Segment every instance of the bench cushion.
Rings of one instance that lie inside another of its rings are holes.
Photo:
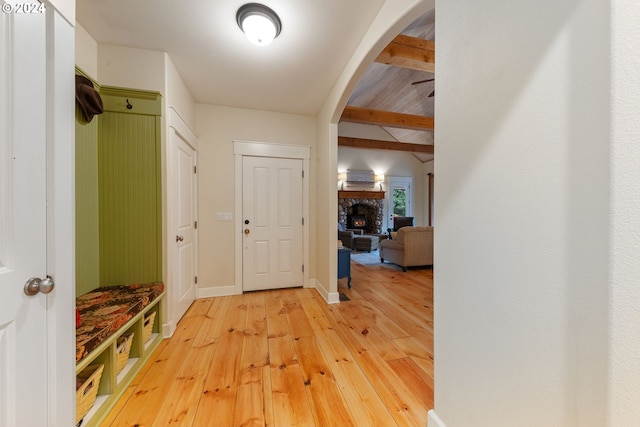
[[[76,363],[78,363],[105,340],[156,299],[164,292],[164,283],[152,283],[148,284],[141,284],[101,287],[80,296],[75,300],[82,320],[80,327],[76,331]]]

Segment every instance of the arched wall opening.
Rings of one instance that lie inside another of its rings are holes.
[[[398,0],[385,3],[372,23],[367,33],[326,99],[317,119],[317,129],[318,149],[316,166],[317,170],[317,199],[327,201],[310,207],[317,212],[317,236],[336,236],[337,222],[336,172],[337,168],[337,127],[340,116],[352,91],[368,67],[383,48],[416,18],[435,7],[435,0]],[[317,240],[316,288],[329,303],[337,303],[339,299],[337,288],[337,238]]]

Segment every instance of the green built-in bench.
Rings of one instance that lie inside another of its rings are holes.
[[[76,331],[76,371],[77,375],[90,365],[104,365],[95,403],[82,422],[82,427],[99,425],[162,340],[160,332],[163,318],[161,302],[165,294],[164,283],[151,283],[117,286],[101,287],[78,297],[76,303],[80,317],[80,324]],[[133,334],[126,363],[120,372],[116,370],[119,338]]]

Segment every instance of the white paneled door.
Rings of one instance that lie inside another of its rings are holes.
[[[243,291],[272,289],[303,286],[303,269],[302,160],[278,158],[243,156],[243,196],[242,219],[243,247]]]
[[[179,320],[196,298],[196,274],[197,242],[196,235],[197,207],[196,152],[187,142],[181,134],[174,130],[171,136],[173,147],[172,158],[174,165],[172,169],[177,179],[175,183],[176,187],[176,200],[173,207],[174,211],[175,231],[174,242],[170,243],[176,245],[174,271],[174,283],[175,294],[172,302],[175,306],[175,312],[171,315],[175,323]]]
[[[47,295],[38,291],[30,297],[24,291],[25,282],[32,277],[46,279],[46,247],[47,243],[46,190],[47,164],[46,159],[47,119],[47,62],[47,17],[42,9],[29,14],[12,13],[17,4],[0,1],[3,11],[0,15],[0,426],[46,426],[48,406],[47,319]],[[50,290],[46,281],[41,287],[41,291]]]

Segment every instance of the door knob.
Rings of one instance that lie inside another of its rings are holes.
[[[182,236],[176,236],[176,242],[180,242],[184,240],[184,237]]]
[[[48,294],[54,290],[55,284],[53,280],[49,275],[44,279],[37,278],[35,277],[31,278],[25,283],[24,290],[25,294],[29,296],[33,296],[39,293]]]
[[[249,229],[245,229],[244,232],[245,235],[247,235],[251,232],[250,231]]]

